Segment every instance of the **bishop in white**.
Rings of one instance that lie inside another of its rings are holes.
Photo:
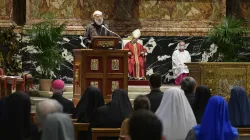
[[[179,49],[174,51],[172,57],[172,62],[173,76],[175,79],[175,83],[176,85],[180,85],[181,84],[181,80],[185,77],[188,76],[189,72],[188,67],[183,63],[191,62],[191,57],[188,51],[185,50],[186,46],[185,48],[185,42],[181,41],[178,45],[179,45]]]

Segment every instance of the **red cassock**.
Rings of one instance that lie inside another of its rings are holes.
[[[125,45],[124,50],[129,50],[128,61],[128,71],[130,76],[136,78],[144,77],[145,75],[145,68],[144,70],[145,64],[145,53],[147,52],[146,50],[141,44],[137,43],[134,44],[130,42],[129,42]]]

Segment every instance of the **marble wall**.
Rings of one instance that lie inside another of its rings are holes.
[[[211,25],[217,23],[226,12],[226,0],[163,0],[165,1],[159,0],[27,0],[27,7],[26,20],[28,25],[41,20],[42,15],[46,12],[51,12],[56,14],[56,20],[60,22],[68,21],[68,34],[76,34],[80,35],[88,23],[91,22],[91,14],[97,9],[102,11],[105,15],[105,22],[109,25],[111,29],[117,32],[121,35],[126,35],[138,27],[142,30],[144,35],[151,36],[174,36],[178,35],[183,36],[183,35],[190,36],[188,35],[205,36]]]
[[[0,27],[8,27],[13,24],[12,14],[13,10],[13,0],[0,0]]]
[[[110,29],[118,33],[122,36],[129,34],[134,30],[138,28],[142,31],[142,41],[149,54],[146,61],[146,76],[156,72],[161,74],[163,83],[170,83],[172,79],[171,60],[173,51],[177,48],[177,44],[180,40],[184,40],[187,44],[187,50],[189,51],[194,62],[220,61],[217,51],[217,46],[213,44],[204,44],[204,39],[212,25],[217,24],[226,13],[226,0],[26,0],[26,23],[24,27],[18,27],[20,33],[31,24],[38,22],[42,20],[42,15],[46,12],[53,12],[56,16],[55,20],[59,22],[67,22],[67,27],[64,38],[59,44],[63,48],[61,53],[65,60],[61,67],[51,73],[56,77],[63,79],[67,82],[71,83],[73,74],[73,62],[72,49],[84,48],[82,35],[87,24],[91,23],[91,14],[96,10],[100,10],[104,12],[105,22],[109,25]],[[22,49],[15,56],[16,60],[22,64],[22,71],[31,73],[35,76],[40,73],[40,67],[36,65],[36,62],[32,61],[32,54],[36,53],[32,45],[29,44],[27,36],[19,34],[18,37]],[[5,27],[13,24],[12,20],[13,0],[0,0],[0,27]],[[241,0],[241,15],[246,19],[250,19],[249,9],[250,3],[245,0]],[[242,56],[249,56],[248,51],[244,50],[241,53]]]
[[[173,81],[172,64],[172,54],[174,50],[178,49],[178,43],[182,40],[186,42],[186,48],[190,53],[192,62],[211,62],[222,61],[217,51],[217,46],[212,43],[204,43],[205,37],[183,36],[184,37],[172,36],[142,36],[141,38],[143,45],[146,49],[148,53],[146,60],[146,76],[148,77],[154,73],[158,73],[162,75],[162,83],[170,83]],[[56,78],[64,79],[63,80],[68,83],[72,83],[73,77],[73,59],[72,50],[75,49],[84,48],[83,41],[83,37],[78,35],[67,35],[63,37],[62,41],[58,42],[60,47],[62,48],[61,54],[65,60],[63,64],[59,68],[54,71],[51,71],[51,74]],[[34,77],[38,76],[41,72],[40,66],[36,65],[36,63],[33,58],[33,54],[37,52],[32,45],[29,44],[29,38],[26,36],[19,36],[19,40],[22,50],[21,48],[16,56],[15,54],[15,62],[20,63],[22,68],[21,71],[27,73],[31,73]],[[242,50],[239,53],[241,57],[246,57],[245,61],[250,61],[250,50]],[[16,70],[20,72],[20,68]]]
[[[159,73],[162,75],[162,79],[163,83],[171,83],[173,79],[172,68],[172,52],[178,48],[177,44],[180,40],[184,40],[186,43],[186,49],[190,52],[193,62],[197,62],[218,61],[217,46],[213,44],[209,44],[203,45],[204,37],[194,37],[186,36],[182,37],[170,36],[169,37],[161,36],[156,37],[154,36],[144,36],[140,38],[143,42],[143,46],[147,49],[148,54],[146,58],[146,73],[147,77],[154,73]],[[64,36],[63,40],[58,44],[63,48],[61,54],[64,58],[65,62],[61,66],[61,67],[51,73],[56,77],[63,79],[67,82],[71,84],[73,77],[73,61],[72,50],[75,49],[84,47],[82,43],[82,36],[77,35],[73,36]],[[32,46],[28,44],[28,37],[23,37],[21,41],[24,45],[22,50],[19,53],[20,56],[22,56],[22,65],[23,71],[31,73],[34,75],[38,75],[41,71],[39,66],[37,66],[35,62],[31,61],[33,56],[31,55],[37,52],[35,51]]]
[[[241,0],[240,7],[240,13],[241,17],[245,19],[250,20],[250,1],[245,0]]]

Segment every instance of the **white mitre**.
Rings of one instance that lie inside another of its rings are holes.
[[[132,32],[132,36],[137,39],[138,38],[141,36],[141,33],[139,29],[137,29]]]

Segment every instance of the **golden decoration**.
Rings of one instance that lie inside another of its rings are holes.
[[[98,88],[99,88],[98,83],[98,81],[91,81],[90,86],[92,86]]]
[[[91,59],[91,70],[98,70],[99,68],[99,63],[98,59]]]
[[[112,66],[111,64],[112,70],[119,70],[119,60],[117,59],[112,59]]]
[[[241,86],[245,88],[248,93],[250,93],[250,63],[232,62],[208,62],[204,63],[192,63],[192,66],[197,65],[199,70],[201,75],[197,77],[196,72],[194,72],[190,71],[191,75],[190,76],[197,78],[199,77],[201,81],[200,84],[208,86],[210,88],[213,95],[218,95],[222,96],[226,99],[230,97],[230,93],[232,88],[236,86]],[[189,65],[191,69],[192,71],[191,65]]]
[[[119,81],[112,81],[112,83],[110,84],[112,84],[111,88],[111,92],[115,91],[114,90],[119,88]]]

